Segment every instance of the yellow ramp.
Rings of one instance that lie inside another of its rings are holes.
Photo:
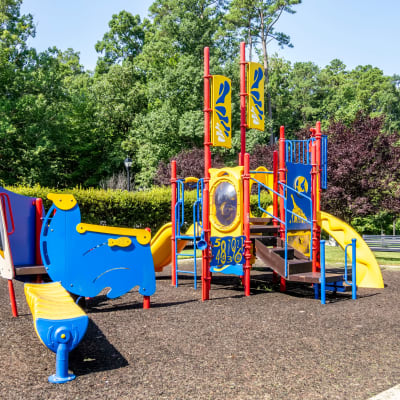
[[[153,257],[154,267],[156,272],[161,272],[163,268],[171,263],[172,256],[171,249],[171,244],[172,224],[170,223],[163,225],[150,242],[151,250]],[[187,244],[189,242],[186,240],[178,240],[178,252],[181,252]],[[186,235],[193,235],[193,224],[186,233]]]
[[[357,248],[357,262],[356,266],[357,280],[357,286],[367,288],[384,288],[384,285],[380,268],[373,253],[360,235],[348,224],[336,217],[325,212],[321,211],[318,216],[318,222],[321,228],[334,238],[339,245],[344,249],[345,246],[350,243],[353,238],[357,239],[356,250]]]

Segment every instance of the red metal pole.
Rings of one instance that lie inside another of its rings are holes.
[[[150,307],[150,296],[143,296],[143,309],[149,309]]]
[[[285,150],[285,130],[284,126],[280,127],[279,151],[279,180],[282,184],[286,184],[286,173]],[[280,217],[281,221],[285,222],[285,218],[284,201],[283,197],[280,198]],[[285,227],[282,222],[280,225],[280,233],[281,239],[285,240]],[[283,196],[284,194],[284,189],[282,185],[279,188],[279,193]]]
[[[285,148],[285,131],[284,126],[280,127],[279,152],[279,179],[282,184],[286,184],[286,171]],[[284,201],[283,197],[280,197],[280,218],[282,222],[280,224],[280,237],[283,242],[286,238],[285,237],[285,226],[284,224],[285,220],[285,216]],[[286,279],[283,277],[281,277],[280,287],[280,291],[282,292],[286,291]],[[285,190],[283,186],[280,186],[279,193],[284,197]]]
[[[274,217],[278,217],[278,198],[277,194],[278,190],[278,152],[275,150],[273,153],[273,191],[274,189],[273,198],[273,213]],[[274,218],[273,221],[273,225],[276,226],[278,225],[278,221]]]
[[[321,142],[322,144],[321,135],[321,124],[319,120],[316,124],[316,130],[315,134],[316,142],[316,212],[318,217],[320,210],[321,188]],[[317,221],[316,225],[317,247],[316,261],[317,271],[320,271],[320,248],[321,230]]]
[[[246,88],[246,67],[245,46],[245,42],[241,42],[240,45],[240,107],[241,117],[240,121],[241,143],[241,150],[239,160],[239,165],[244,166],[244,156],[246,152],[246,126],[247,128],[246,119],[246,95],[247,97]]]
[[[274,189],[273,198],[273,213],[274,217],[277,217],[278,217],[278,194],[277,196],[278,190],[278,151],[275,150],[273,153],[273,191]],[[277,283],[278,281],[278,275],[274,270],[273,272],[273,283]],[[278,226],[278,221],[274,218],[273,220],[273,224],[274,226]],[[276,233],[275,236],[277,235]]]
[[[211,168],[210,135],[210,78],[211,80],[209,64],[209,48],[205,46],[204,51],[204,129],[204,178],[203,201],[203,219],[204,239],[207,244],[207,248],[202,251],[202,301],[209,300],[209,292],[211,283],[210,264],[210,237],[209,214],[209,183],[210,177],[209,172],[209,168]]]
[[[177,199],[177,186],[176,181],[177,175],[176,168],[176,160],[172,160],[171,163],[171,284],[176,287],[176,248],[175,243],[176,239],[175,235],[176,227],[176,222],[175,207]]]
[[[207,248],[202,251],[202,301],[209,300],[210,283],[211,279],[210,266],[210,241],[209,214],[209,201],[203,201],[203,220],[204,238],[207,244]],[[204,200],[205,198],[209,199],[209,191],[207,187],[203,191]]]
[[[312,253],[312,271],[317,273],[317,258],[318,242],[319,242],[317,234],[318,227],[317,222],[317,210],[316,206],[317,190],[316,192],[317,187],[316,182],[317,178],[317,174],[316,169],[317,169],[316,160],[316,145],[317,144],[313,143],[311,149],[311,161],[312,165],[311,174],[311,185],[312,193],[311,191],[312,205],[313,232]]]
[[[13,282],[10,278],[10,280],[8,280],[8,286],[10,301],[13,317],[18,317],[18,313],[16,301],[14,288],[13,286]]]
[[[245,243],[244,256],[245,260],[244,271],[244,282],[245,296],[250,296],[250,280],[251,258],[251,247],[252,243],[250,239],[250,165],[250,157],[248,153],[245,153],[244,158],[243,190],[243,197],[244,227]]]

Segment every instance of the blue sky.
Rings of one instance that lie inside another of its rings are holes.
[[[300,61],[311,61],[322,67],[328,64],[332,59],[337,58],[343,61],[349,69],[362,65],[370,64],[383,70],[386,75],[400,74],[400,0],[303,0],[302,4],[295,7],[297,14],[282,16],[276,28],[290,35],[295,48],[282,50],[272,45],[269,52],[276,52],[281,56],[293,62]],[[29,44],[39,50],[44,50],[53,45],[64,51],[69,47],[80,52],[81,63],[88,69],[94,69],[98,56],[93,47],[108,29],[108,23],[113,14],[125,9],[133,14],[138,14],[142,17],[147,16],[147,10],[154,0],[24,0],[21,11],[25,13],[31,13],[37,26],[37,36]]]

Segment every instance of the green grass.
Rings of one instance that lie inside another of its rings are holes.
[[[188,249],[181,251],[181,255],[182,254],[184,255],[178,256],[178,259],[183,259],[192,258],[193,256],[193,251],[192,249],[186,250]],[[202,256],[202,254],[201,250],[196,250],[196,256],[197,258]]]
[[[400,266],[400,253],[394,252],[374,252],[374,254],[377,260],[380,265],[393,265]]]
[[[325,253],[326,265],[335,266],[344,265],[344,251],[339,247],[325,246]],[[394,252],[373,252],[377,260],[378,264],[383,265],[395,265],[400,266],[400,253]],[[348,252],[349,256],[351,251],[349,248]]]

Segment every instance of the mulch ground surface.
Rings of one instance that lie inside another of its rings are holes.
[[[352,301],[349,293],[328,296],[328,304],[324,306],[314,299],[312,290],[290,286],[287,293],[282,293],[270,282],[271,274],[267,272],[256,272],[252,281],[252,295],[245,298],[238,279],[230,276],[214,276],[210,295],[211,301],[201,302],[201,287],[194,291],[192,278],[181,278],[179,288],[171,287],[168,267],[165,272],[157,276],[157,291],[152,297],[152,309],[142,310],[142,297],[134,290],[118,299],[110,300],[101,295],[88,301],[89,328],[84,339],[70,355],[69,367],[77,376],[76,380],[60,385],[47,383],[47,377],[55,372],[55,355],[42,345],[34,331],[31,314],[25,300],[22,283],[14,282],[20,315],[17,319],[12,317],[8,299],[7,281],[0,279],[0,295],[3,300],[0,305],[0,399],[202,399],[206,400],[265,399],[365,399],[400,383],[400,270],[388,269],[383,271],[385,289],[360,289],[358,301]]]

